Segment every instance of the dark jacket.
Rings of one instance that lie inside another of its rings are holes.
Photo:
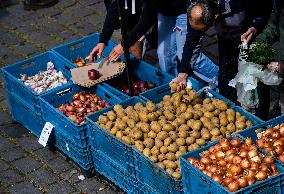
[[[221,36],[228,39],[236,40],[240,40],[240,36],[250,27],[254,27],[260,31],[263,29],[267,22],[267,20],[271,11],[272,4],[271,0],[232,0],[228,1],[224,0],[219,0],[219,10],[220,16],[218,20],[215,25],[217,33]],[[192,70],[190,61],[192,61],[192,57],[194,54],[194,50],[200,41],[200,40],[204,34],[203,32],[196,31],[191,28],[189,23],[188,25],[188,32],[185,45],[183,51],[183,55],[181,63],[178,66],[178,72],[184,72],[190,75],[192,74]]]
[[[107,9],[107,14],[104,22],[102,31],[100,34],[99,38],[99,42],[107,44],[111,37],[114,31],[120,28],[119,14],[118,9],[117,2],[116,0],[112,0],[108,5],[105,6],[109,9]],[[127,25],[128,31],[131,31],[135,25],[136,25],[140,18],[142,10],[142,4],[141,0],[136,0],[135,9],[136,13],[135,14],[131,14],[132,6],[131,0],[127,0],[128,5],[128,9],[122,11],[125,11],[127,20]],[[120,7],[124,9],[124,1],[119,1],[122,3]]]

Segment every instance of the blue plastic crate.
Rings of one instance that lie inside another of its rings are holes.
[[[49,121],[51,123],[57,128],[64,132],[72,142],[84,147],[89,145],[89,139],[87,138],[88,130],[88,123],[87,119],[83,124],[78,125],[65,116],[62,112],[58,111],[56,107],[57,107],[63,104],[69,103],[72,101],[72,97],[75,93],[83,91],[93,92],[94,93],[111,105],[117,104],[122,101],[110,92],[103,88],[102,86],[98,85],[94,87],[90,88],[85,88],[72,84],[64,86],[61,91],[51,92],[41,96],[40,101],[42,107],[43,117],[45,121]]]
[[[92,139],[92,146],[95,151],[99,151],[103,153],[112,160],[117,162],[125,172],[132,175],[133,176],[135,176],[134,160],[133,155],[133,148],[129,145],[126,144],[116,137],[114,136],[106,130],[101,128],[100,126],[96,124],[97,119],[98,121],[99,116],[113,109],[113,106],[97,112],[88,116],[87,118],[90,130],[90,135]],[[124,108],[131,105],[135,105],[138,102],[143,102],[140,98],[136,97],[135,97],[120,103]]]
[[[251,137],[254,143],[255,142],[258,140],[257,133],[255,132],[257,129],[261,129],[261,131],[263,131],[269,128],[276,126],[276,125],[284,123],[284,115],[283,115],[276,118],[270,120],[261,124],[252,127],[252,128],[244,130],[239,133],[239,136],[243,138]],[[277,160],[280,161],[278,162],[284,165],[281,161]]]
[[[99,43],[99,33],[95,33],[95,34],[90,35],[71,42],[54,48],[53,47],[52,52],[53,52],[62,58],[66,61],[74,67],[72,68],[78,67],[72,62],[75,61],[78,57],[85,58],[86,58],[97,44]],[[108,46],[106,46],[102,54],[105,57],[107,57],[116,45],[111,39],[108,43]]]
[[[157,87],[158,87],[165,84],[169,84],[169,83],[174,77],[171,75],[167,73],[162,71],[155,67],[143,61],[138,60],[134,58],[130,60],[132,61],[129,68],[134,80],[136,77],[136,79],[149,82],[153,84]],[[107,83],[103,83],[104,86],[112,91],[121,98],[125,100],[126,99],[131,97],[115,88],[117,87],[117,85],[123,81],[127,84],[126,74],[122,74],[122,75],[106,82]],[[154,90],[152,89],[148,90],[147,92]],[[145,93],[146,92],[140,93],[142,94]]]
[[[162,98],[166,95],[170,95],[172,94],[170,86],[168,84],[164,84],[164,85],[159,86],[153,89],[140,94],[139,96],[143,99],[147,101],[151,101],[154,103],[158,103],[164,99]],[[197,91],[204,87],[204,85],[193,78],[189,78],[192,84],[192,88]]]
[[[47,63],[50,61],[54,63],[56,69],[62,72],[66,79],[70,82],[71,75],[70,70],[71,66],[52,52],[47,52],[42,54],[41,54],[25,60],[8,66],[2,69],[6,90],[16,96],[28,105],[31,110],[38,114],[41,114],[40,102],[38,97],[43,94],[38,95],[30,88],[20,81],[18,79],[20,78],[20,74],[26,74],[29,76],[35,75],[40,71],[47,71]],[[47,93],[58,90],[65,86],[61,86],[46,92]]]
[[[113,183],[117,186],[119,187],[126,192],[135,194],[138,193],[137,182],[136,183],[135,173],[134,175],[126,171],[124,170],[126,169],[121,168],[121,164],[116,161],[117,160],[112,160],[109,156],[100,151],[93,151],[93,155],[94,161],[95,170],[107,178]]]
[[[68,136],[63,132],[55,128],[54,128],[49,139],[48,143],[49,145],[53,145],[61,152],[70,159],[84,171],[93,172],[94,170],[92,155],[91,151],[90,146],[81,147],[75,142],[70,141]]]
[[[182,155],[180,160],[182,172],[182,177],[183,187],[184,193],[193,194],[207,193],[208,194],[221,194],[228,193],[228,194],[232,193],[205,174],[201,171],[196,168],[190,163],[187,160],[188,157],[192,157],[200,160],[200,153],[208,149],[212,146],[217,144],[219,142],[216,142],[204,147]],[[277,168],[281,173],[276,176],[271,177],[265,180],[239,190],[233,193],[244,194],[254,193],[255,194],[280,194],[284,192],[283,188],[283,176],[284,168],[278,163],[276,163]]]
[[[183,189],[182,182],[183,181],[175,179],[172,175],[168,174],[164,169],[160,168],[157,164],[153,162],[142,153],[137,150],[134,148],[134,163],[136,171],[136,177],[139,184],[138,187],[143,187],[141,186],[146,185],[150,188],[148,189],[154,191],[154,193],[161,193],[159,194],[166,193],[164,194],[169,193],[178,194],[183,193]]]
[[[13,119],[18,122],[22,125],[27,129],[32,132],[35,136],[39,137],[44,126],[44,122],[41,117],[41,115],[38,115],[32,110],[30,108],[27,104],[13,94],[12,94],[8,92],[7,95],[10,109],[12,116]]]

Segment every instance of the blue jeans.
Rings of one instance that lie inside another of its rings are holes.
[[[161,70],[167,72],[175,77],[177,74],[177,58],[180,62],[182,58],[183,48],[186,40],[187,28],[187,14],[182,14],[176,17],[172,16],[165,16],[161,14],[158,14],[158,47],[157,52],[160,66]],[[218,77],[218,73],[219,69],[211,60],[204,55],[201,52],[193,68],[195,74],[205,81],[209,82]]]

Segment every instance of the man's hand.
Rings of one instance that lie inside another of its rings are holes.
[[[98,43],[93,49],[91,53],[90,53],[88,57],[85,58],[87,59],[91,62],[93,62],[93,61],[95,57],[99,57],[100,58],[105,47],[105,44],[103,43]]]
[[[270,62],[267,66],[268,69],[272,72],[274,72],[279,73],[280,71],[280,63],[278,62]]]
[[[124,52],[123,48],[121,44],[119,44],[115,47],[114,47],[109,56],[110,61],[113,62],[117,61],[120,57],[120,56],[124,54]]]
[[[186,73],[179,73],[177,77],[172,80],[169,85],[173,87],[171,87],[172,89],[173,90],[171,91],[178,92],[186,88],[187,84],[187,80],[188,74]]]
[[[252,27],[248,29],[247,32],[246,32],[242,35],[241,36],[241,41],[245,41],[249,42],[252,38],[257,32],[257,29],[254,27]]]

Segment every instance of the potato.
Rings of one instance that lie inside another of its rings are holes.
[[[176,159],[179,159],[182,154],[182,152],[181,151],[177,151],[175,154]]]
[[[165,110],[164,113],[163,113],[168,121],[172,121],[176,118],[174,114],[168,110]]]
[[[234,124],[233,123],[229,123],[226,127],[227,130],[232,133],[236,131],[236,128]]]
[[[167,160],[174,161],[176,160],[176,157],[174,153],[170,152],[169,151],[166,155]]]
[[[160,151],[158,147],[154,146],[151,150],[151,154],[154,155],[158,156],[160,153]]]
[[[145,148],[143,151],[143,153],[146,157],[150,157],[151,155],[151,150],[149,148]]]
[[[199,110],[195,110],[195,112],[198,116],[199,119],[201,117],[205,114],[201,111],[203,109],[201,109]]]
[[[218,141],[224,137],[221,136],[212,136],[211,140],[212,142],[217,141]]]
[[[171,97],[170,95],[166,95],[163,97],[163,101],[170,101]]]
[[[142,141],[135,141],[135,146],[138,151],[143,152],[143,151],[145,147]]]
[[[213,111],[213,114],[217,117],[221,112],[221,110],[219,109],[217,109]]]
[[[151,129],[149,124],[147,123],[141,123],[141,130],[145,133],[149,133]]]
[[[175,82],[171,84],[170,85],[171,91],[173,92],[177,91],[177,90],[179,86],[179,84]]]
[[[202,126],[202,122],[199,120],[197,120],[192,123],[192,127],[190,127],[194,130],[200,130]]]
[[[173,177],[179,180],[182,178],[181,173],[175,172],[173,172],[172,175]]]
[[[171,137],[169,137],[165,139],[164,142],[164,146],[169,146],[173,141]]]
[[[182,146],[186,144],[186,142],[184,138],[180,138],[176,139],[176,142],[178,146]]]
[[[195,138],[191,136],[189,137],[187,137],[186,140],[186,144],[189,145],[193,144],[195,142]]]
[[[186,112],[182,114],[181,117],[183,117],[186,121],[192,118],[193,118],[193,113],[191,112]]]
[[[189,126],[185,124],[182,124],[178,129],[178,131],[188,131],[189,130]]]
[[[230,114],[228,114],[227,117],[228,122],[233,123],[235,122],[235,116],[234,116]]]
[[[218,128],[214,128],[214,129],[210,131],[211,135],[214,136],[219,136],[221,133],[219,129]]]
[[[166,146],[162,146],[160,149],[160,153],[164,154],[168,153],[168,147]]]
[[[152,112],[147,115],[149,121],[157,121],[158,119],[157,115],[154,113]]]
[[[157,138],[163,141],[164,140],[168,137],[169,137],[168,133],[166,131],[162,131],[157,134]]]
[[[117,122],[116,121],[116,126],[118,129],[119,130],[125,130],[123,129],[127,128],[127,123],[121,120]]]
[[[209,132],[205,132],[202,134],[202,138],[205,140],[209,140],[213,137],[212,136]]]
[[[246,126],[245,122],[244,122],[241,120],[237,120],[235,123],[236,129],[238,130],[242,130],[246,128]]]
[[[170,131],[172,132],[169,132],[169,136],[173,139],[174,142],[178,137],[178,134],[174,131]]]
[[[110,131],[110,132],[112,135],[116,135],[117,131],[119,131],[117,127],[113,127]]]
[[[140,102],[139,102],[135,104],[134,108],[137,112],[138,111],[143,108],[143,104]]]
[[[124,118],[122,117],[127,116],[124,110],[123,109],[116,112],[118,118]]]
[[[202,136],[204,133],[210,133],[208,129],[206,128],[202,128],[200,132]]]
[[[224,117],[220,118],[219,122],[220,120],[220,126],[227,126],[229,122],[228,121],[227,117]]]
[[[187,125],[191,128],[192,128],[193,122],[196,120],[193,119],[191,119],[187,121]]]
[[[171,161],[166,159],[163,161],[163,163],[166,167],[167,165],[167,164]]]
[[[215,116],[214,113],[210,112],[208,112],[208,111],[204,113],[204,116],[210,119],[214,117]]]
[[[188,151],[190,151],[200,148],[200,147],[197,143],[193,143],[195,144],[190,144],[192,145],[188,146]]]
[[[186,123],[186,120],[185,119],[181,117],[178,117],[174,120],[176,120],[179,125],[179,126]]]
[[[189,136],[190,134],[190,136],[195,138],[196,139],[200,138],[201,134],[201,133],[197,131],[193,131],[191,132],[190,132]]]
[[[139,117],[139,119],[143,122],[147,123],[149,121],[147,115],[148,114],[144,111],[142,111],[138,113]]]
[[[227,115],[231,115],[235,117],[236,116],[236,112],[232,109],[227,109],[226,111]]]
[[[196,104],[193,106],[194,110],[198,110],[202,109],[202,105],[200,104]]]
[[[213,117],[212,116],[211,121],[214,125],[219,127],[219,118],[215,117]]]
[[[216,109],[214,105],[210,103],[206,104],[203,105],[203,106],[206,111],[211,112],[215,110]]]
[[[123,110],[123,109],[122,105],[118,104],[114,106],[113,110],[116,112]]]
[[[178,151],[178,147],[176,143],[175,142],[171,144],[167,147],[169,152],[177,153],[176,152]]]
[[[249,120],[247,120],[246,123],[246,128],[252,127],[253,125],[251,121]]]
[[[154,140],[150,138],[146,138],[143,142],[143,143],[145,146],[145,147],[150,149],[155,145],[155,141]]]
[[[210,98],[206,98],[203,100],[203,104],[208,104],[212,102]]]
[[[223,126],[221,126],[220,131],[222,134],[225,134],[227,130],[227,128]]]
[[[100,124],[106,124],[109,120],[110,119],[106,116],[102,115],[100,115],[98,121]]]
[[[148,134],[148,137],[154,139],[155,139],[157,135],[154,131],[150,131]]]
[[[185,153],[187,150],[187,146],[181,146],[180,145],[179,150],[181,153]]]
[[[163,118],[163,115],[161,119],[160,117],[158,123],[162,126],[168,122],[166,118]]]
[[[105,129],[109,131],[113,128],[114,124],[112,121],[108,121],[105,125]]]
[[[130,133],[134,135],[131,136],[135,139],[133,140],[138,140],[142,139],[143,135],[142,131],[138,130],[134,130]]]
[[[228,105],[223,101],[219,100],[219,102],[215,104],[216,108],[221,109],[219,110],[223,111],[228,109]]]
[[[117,117],[116,113],[112,110],[108,112],[107,111],[107,116],[110,121],[115,121]]]
[[[153,102],[149,101],[146,103],[146,107],[147,109],[150,113],[155,111],[156,109],[155,104]]]
[[[163,141],[157,138],[155,140],[155,146],[159,148],[163,146]]]
[[[127,144],[131,145],[132,142],[130,137],[126,136],[124,136],[121,138],[123,139],[121,140]]]
[[[177,168],[177,164],[174,162],[173,161],[169,161],[166,165],[166,168],[169,169],[176,169]]]
[[[179,107],[181,112],[184,113],[185,113],[187,109],[187,105],[185,103],[181,103]]]
[[[184,139],[188,137],[189,136],[189,132],[187,131],[179,131],[178,135],[180,138],[184,138]]]
[[[128,126],[128,127],[133,128],[137,125],[136,124],[134,120],[132,119],[128,119],[126,122]]]
[[[122,131],[117,131],[116,136],[117,138],[122,139],[122,138],[124,135]]]
[[[128,115],[129,119],[133,119],[136,123],[140,121],[140,120],[139,116],[137,112],[132,112],[132,113]]]
[[[166,158],[165,154],[159,154],[158,157],[158,161],[161,162],[165,160]]]
[[[168,172],[171,176],[174,172],[174,170],[170,168],[167,168],[166,166],[166,172]]]
[[[124,116],[120,119],[123,121],[127,123],[128,119],[129,119],[128,116]]]
[[[131,128],[127,127],[123,132],[126,136],[130,134],[132,132]],[[133,128],[133,130],[134,130],[134,129]]]
[[[156,121],[152,121],[150,125],[151,130],[152,130],[157,133],[158,133],[162,130],[162,126]]]
[[[242,122],[246,122],[246,117],[245,116],[241,116],[235,121]]]
[[[158,162],[160,163],[157,163],[159,167],[165,170],[165,166],[162,162]],[[159,157],[158,155],[158,159],[159,161]]]
[[[206,143],[205,139],[201,138],[200,139],[196,139],[196,143],[200,146],[206,145],[204,144]]]

